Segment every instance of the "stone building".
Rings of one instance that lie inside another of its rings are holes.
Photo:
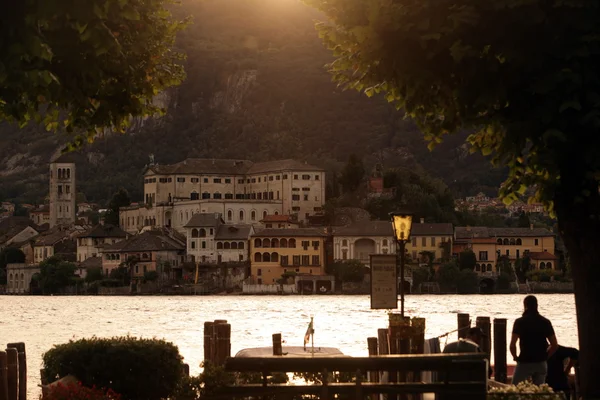
[[[76,174],[75,164],[70,154],[64,154],[50,164],[50,183],[49,200],[50,228],[59,225],[68,225],[76,222]]]
[[[118,227],[108,224],[103,225],[98,225],[90,229],[77,237],[77,262],[83,262],[89,258],[100,256],[100,249],[106,245],[114,244],[127,238],[127,233]]]

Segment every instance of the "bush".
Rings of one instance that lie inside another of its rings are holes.
[[[84,386],[80,383],[71,383],[65,384],[59,383],[49,388],[47,393],[43,396],[43,400],[121,400],[121,396],[110,389],[106,390],[102,389],[96,389],[95,387],[89,388]]]
[[[457,288],[457,292],[461,294],[471,294],[479,292],[479,281],[477,273],[471,270],[460,270],[457,279],[456,284]]]
[[[56,345],[43,355],[42,378],[50,382],[70,374],[76,377],[85,386],[110,388],[121,395],[124,400],[135,400],[139,399],[156,400],[166,398],[175,391],[184,374],[183,360],[178,349],[174,344],[158,339],[141,339],[128,337],[100,338],[82,339],[64,344]]]
[[[497,282],[497,288],[500,290],[506,290],[510,289],[510,284],[513,280],[513,277],[507,273],[506,272],[502,272],[498,277]]]
[[[151,270],[153,271],[148,271],[144,273],[144,277],[143,278],[144,282],[153,282],[157,280],[158,280],[159,276],[157,271]]]

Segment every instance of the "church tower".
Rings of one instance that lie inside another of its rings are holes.
[[[50,204],[50,228],[59,225],[68,225],[76,222],[76,193],[75,164],[69,155],[65,154],[54,161],[50,164],[50,190],[49,194]]]

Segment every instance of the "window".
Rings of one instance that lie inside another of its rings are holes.
[[[70,185],[65,185],[65,190],[66,194],[70,194]]]
[[[296,248],[296,240],[292,238],[293,239],[289,239],[288,243],[288,247],[291,248]]]
[[[202,244],[202,249],[206,249],[206,241],[202,241],[201,246]]]
[[[535,246],[539,245],[539,240],[538,239],[534,239],[534,245],[537,245]]]
[[[170,178],[167,178],[167,182],[170,183],[172,182],[172,178],[168,177]]]
[[[387,239],[383,239],[382,243],[382,247],[383,245],[384,247],[388,246],[388,241]]]
[[[298,175],[296,174],[294,174],[294,179],[297,180],[298,179]]]
[[[208,178],[203,178],[203,182],[206,183],[208,183]]]
[[[280,175],[277,175],[276,178],[276,180],[280,180],[281,179]]]
[[[510,256],[510,251],[508,248],[506,251],[506,255],[509,256]]]
[[[294,255],[293,258],[293,265],[296,266],[300,265],[300,256],[298,255]]]
[[[319,266],[320,264],[320,259],[319,255],[313,255],[312,258],[312,265],[315,266]]]
[[[226,198],[224,199],[233,199],[233,194],[230,193],[226,193],[224,197]]]
[[[287,174],[283,174],[283,179],[286,180],[288,179],[288,175]]]
[[[210,193],[206,192],[205,191],[202,195],[202,199],[210,199]]]
[[[309,241],[302,241],[302,244],[301,244],[304,250],[308,250],[308,247],[310,243]]]
[[[292,200],[295,201],[299,201],[300,199],[300,195],[294,194],[292,196]]]
[[[244,242],[238,242],[238,249],[244,249],[245,247],[245,246]]]
[[[319,175],[315,175],[315,178],[313,179],[318,180],[320,179]]]
[[[193,241],[191,243],[191,248],[194,249],[196,248],[196,243],[197,242]]]
[[[280,198],[280,192],[278,191],[277,190],[276,195],[277,200],[281,199]]]
[[[310,256],[308,255],[302,255],[302,261],[301,265],[306,266],[308,266],[310,262]]]
[[[257,212],[253,211],[251,213],[251,220],[254,221],[256,220],[256,213]]]
[[[231,179],[229,178],[225,178],[225,182],[226,184],[230,184],[231,183]]]
[[[213,183],[221,183],[221,178],[214,178],[213,181]]]
[[[191,178],[191,182],[194,183],[199,183],[199,178]]]
[[[262,271],[259,267],[259,269],[257,269],[257,276],[261,276],[262,275]],[[260,257],[261,256],[260,253],[258,253],[256,254]]]
[[[269,181],[273,181],[274,179],[274,177],[273,176],[269,176]]]
[[[216,199],[221,199],[222,197],[221,193],[217,192],[216,191],[213,195],[213,198]]]
[[[219,249],[223,249],[223,243],[221,242],[217,242],[217,244],[216,248]]]
[[[320,249],[319,248],[319,244],[320,245],[319,241],[312,241],[312,245],[314,250]]]
[[[302,177],[303,180],[310,180],[310,175],[306,174],[303,174]]]
[[[285,255],[287,256],[281,256],[280,259],[280,263],[282,266],[286,266],[289,265],[289,256]]]
[[[431,246],[435,246],[436,242],[436,238],[435,237],[431,237]]]
[[[238,179],[238,184],[243,184],[244,183],[244,179]]]
[[[343,241],[342,239],[342,246],[346,247],[347,245],[348,247],[348,242],[345,238]]]
[[[292,188],[292,191],[300,191],[300,189],[298,188]]]
[[[252,178],[251,182],[254,183],[256,183],[256,178]]]
[[[244,212],[245,211],[241,210],[239,212],[239,220],[242,221],[244,220]]]
[[[185,181],[185,178],[177,178],[177,182],[182,183],[186,182]]]
[[[294,206],[293,208],[292,206],[292,211],[300,211],[300,207],[298,206]]]
[[[195,192],[192,192],[190,195],[190,199],[193,200],[199,200],[199,193]]]
[[[260,183],[261,183],[261,179],[259,176],[258,181]]]
[[[229,210],[227,212],[227,217],[228,221],[231,221],[232,219],[232,212],[233,211]]]
[[[417,245],[417,239],[418,238],[414,237],[412,239],[411,245],[414,247],[418,246]]]
[[[235,198],[238,199],[243,199],[245,198],[244,195],[245,194],[239,193],[235,195]]]
[[[486,251],[480,251],[479,254],[479,260],[482,261],[487,261],[488,259],[488,252]]]
[[[304,197],[304,201],[308,201],[308,198],[309,196],[305,194]]]
[[[422,240],[422,245],[423,247],[427,246],[426,239],[426,237],[423,237]]]
[[[61,194],[63,193],[63,189],[62,185],[58,185],[58,193]]]

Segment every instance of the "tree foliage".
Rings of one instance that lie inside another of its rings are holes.
[[[362,160],[358,158],[355,154],[350,154],[348,161],[341,173],[339,180],[340,183],[344,192],[347,193],[353,192],[357,190],[362,182],[365,174],[365,169]]]
[[[119,208],[128,206],[132,203],[128,193],[124,188],[120,188],[116,193],[114,193],[108,205],[108,210],[104,216],[104,220],[106,224],[111,224],[115,226],[120,226],[119,212]]]
[[[467,270],[474,271],[477,262],[477,258],[474,252],[470,249],[466,249],[460,253],[459,256],[459,268],[462,270]]]
[[[63,260],[59,257],[53,256],[40,263],[40,272],[38,275],[38,282],[43,294],[54,294],[62,292],[66,288],[74,284],[76,278],[75,274],[76,268],[75,264]]]
[[[44,124],[47,130],[66,129],[69,133],[84,129],[92,138],[97,129],[108,127],[123,131],[132,116],[149,116],[160,110],[153,104],[153,99],[160,91],[180,83],[184,76],[180,55],[172,50],[176,34],[185,24],[172,18],[166,7],[172,0],[99,0],[76,4],[62,0],[49,0],[41,1],[25,0],[4,8],[0,33],[3,39],[0,45],[0,118],[24,126],[31,121]],[[85,137],[76,136],[75,144],[84,143]]]
[[[326,266],[326,273],[335,276],[336,281],[347,282],[362,282],[366,273],[366,268],[363,263],[358,260],[346,260],[344,261],[338,261],[331,263]]]
[[[7,277],[6,268],[7,264],[16,263],[25,263],[25,254],[19,249],[10,247],[6,247],[0,251],[0,284],[7,284]]]

